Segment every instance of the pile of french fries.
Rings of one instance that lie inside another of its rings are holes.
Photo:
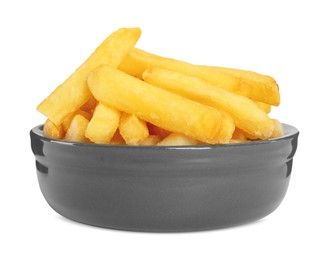
[[[280,101],[278,85],[272,77],[245,70],[196,65],[148,53],[134,47],[141,34],[140,28],[122,28],[110,35],[74,73],[51,93],[36,109],[47,117],[43,128],[44,135],[50,138],[78,142],[92,142],[97,144],[160,146],[216,144],[238,143],[279,137],[283,135],[282,125],[279,121],[268,116],[272,106],[278,106]]]

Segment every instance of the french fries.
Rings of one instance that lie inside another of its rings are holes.
[[[71,122],[70,126],[65,135],[64,140],[76,142],[87,142],[88,140],[85,136],[85,131],[87,127],[89,121],[83,116],[79,114],[78,114],[76,115],[75,115]]]
[[[143,79],[147,82],[175,93],[198,102],[227,112],[232,116],[237,127],[261,139],[266,139],[270,137],[273,131],[274,125],[273,121],[269,118],[265,112],[258,108],[256,104],[248,98],[241,96],[235,94],[208,83],[198,78],[172,71],[160,68],[153,67],[146,70],[143,74]]]
[[[280,137],[284,135],[284,132],[282,124],[276,119],[272,119],[272,120],[274,124],[274,128],[273,132],[271,136],[271,138],[276,138]]]
[[[172,133],[169,135],[161,141],[157,143],[157,146],[176,146],[181,145],[179,146],[197,145],[198,143],[198,141],[186,136],[182,134],[174,133]]]
[[[162,139],[162,137],[158,135],[150,135],[138,144],[141,146],[154,146],[158,144]]]
[[[110,142],[119,125],[119,122],[121,113],[117,110],[102,103],[99,103],[96,107],[92,118],[88,124],[85,134],[86,137],[93,142],[96,143],[106,144]]]
[[[265,80],[268,84],[263,83],[258,81],[258,76],[255,74],[251,75],[248,71],[246,74],[242,71],[237,72],[230,70],[221,70],[223,68],[194,65],[185,62],[163,57],[148,53],[142,50],[135,48],[133,48],[119,66],[119,69],[131,75],[141,78],[144,71],[150,67],[159,67],[175,71],[200,78],[212,84],[221,88],[250,98],[253,100],[258,101],[277,106],[279,105],[280,99],[278,86],[272,78],[267,76],[262,75],[260,76],[269,80]]]
[[[50,138],[76,142],[90,142],[98,144],[154,146],[193,146],[215,144],[241,143],[280,137],[284,135],[282,123],[269,117],[272,106],[278,106],[280,101],[279,89],[275,80],[269,76],[250,71],[230,68],[191,64],[186,62],[168,58],[149,53],[134,47],[141,34],[140,28],[121,28],[110,35],[75,72],[38,105],[37,110],[45,115],[47,119],[43,127],[44,135]]]
[[[72,120],[75,116],[75,115],[79,114],[83,116],[87,119],[90,120],[92,115],[87,112],[83,110],[79,109],[77,111],[70,114],[66,116],[66,117],[62,123],[63,130],[66,132],[69,128]]]
[[[255,72],[230,68],[218,67],[210,67],[208,68],[213,69],[216,71],[225,73],[236,77],[245,82],[247,87],[249,91],[246,96],[254,100],[259,101],[276,106],[278,106],[280,102],[280,97],[278,85],[275,80],[271,77],[266,75],[259,74]],[[234,92],[240,94],[240,92]]]
[[[57,139],[61,139],[64,137],[64,133],[65,133],[62,125],[56,126],[51,120],[47,119],[44,125],[43,130],[44,135],[50,138]]]
[[[51,93],[37,108],[37,110],[49,118],[55,125],[60,125],[68,114],[73,113],[91,98],[91,94],[88,88],[86,80],[89,73],[98,66],[102,64],[105,64],[112,67],[117,67],[122,61],[129,51],[135,44],[140,37],[141,31],[139,28],[122,28],[110,35],[95,51],[71,76]]]
[[[127,144],[132,145],[137,145],[141,142],[148,137],[149,133],[148,129],[146,125],[146,122],[136,116],[132,114],[130,114],[122,113],[120,120],[119,129],[121,135]]]
[[[272,109],[271,105],[261,102],[256,101],[255,104],[262,110],[268,114],[270,113]]]
[[[228,114],[192,101],[151,85],[116,69],[106,66],[101,66],[91,72],[88,78],[88,83],[90,90],[96,99],[107,104],[127,113],[134,114],[143,119],[169,131],[182,133],[194,139],[213,144],[220,143],[228,143],[234,130],[234,124],[232,119]]]

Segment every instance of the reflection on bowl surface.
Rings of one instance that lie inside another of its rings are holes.
[[[285,136],[276,139],[238,144],[198,146],[160,147],[117,146],[67,142],[43,137],[41,125],[34,128],[30,131],[32,151],[35,155],[38,180],[42,193],[49,204],[56,212],[72,220],[92,225],[116,229],[143,231],[168,232],[206,230],[238,225],[259,219],[269,214],[277,208],[286,194],[291,174],[293,157],[296,151],[299,132],[295,127],[284,124]]]

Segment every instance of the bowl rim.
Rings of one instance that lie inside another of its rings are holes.
[[[280,137],[265,140],[261,140],[249,142],[223,144],[192,145],[174,146],[148,146],[136,145],[138,146],[130,145],[125,145],[103,144],[77,142],[55,139],[44,136],[43,132],[43,128],[44,124],[37,125],[30,130],[30,135],[33,135],[45,141],[50,143],[54,143],[64,145],[83,147],[94,147],[103,148],[110,149],[108,148],[125,149],[138,149],[161,150],[192,150],[219,149],[224,149],[230,147],[239,147],[257,145],[263,145],[277,142],[283,140],[291,139],[299,135],[299,130],[295,127],[289,124],[283,123],[284,131],[284,135]]]

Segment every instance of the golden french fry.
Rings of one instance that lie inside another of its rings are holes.
[[[134,48],[132,48],[128,53],[126,57],[122,60],[122,62],[118,67],[118,69],[134,77],[142,79],[142,75],[145,70],[150,66],[155,64],[158,60],[160,60],[159,56],[153,55],[155,54],[148,53],[140,49]]]
[[[218,67],[209,67],[214,68],[228,74],[233,75],[239,78],[252,82],[259,84],[259,83],[268,84],[272,85],[277,84],[274,79],[270,76],[261,74],[251,71],[247,70],[243,70],[234,68]]]
[[[89,121],[83,116],[79,114],[75,115],[71,122],[70,126],[65,135],[64,140],[76,142],[87,142],[88,140],[85,136],[85,132]]]
[[[142,141],[148,137],[149,133],[147,126],[145,121],[140,119],[136,116],[133,114],[122,113],[120,120],[119,127],[119,131],[124,140],[125,140],[126,144],[133,145],[137,145]]]
[[[152,67],[146,70],[143,74],[143,79],[149,83],[201,103],[227,112],[232,116],[237,127],[262,139],[266,139],[270,137],[274,128],[274,123],[265,112],[258,108],[256,104],[248,98],[246,97],[235,94],[220,88],[198,78],[161,68]]]
[[[255,104],[261,109],[268,114],[270,113],[272,108],[271,105],[261,102],[255,101]]]
[[[254,135],[248,133],[242,130],[241,130],[244,135],[247,139],[252,141],[260,139],[260,138]]]
[[[96,99],[127,113],[134,114],[143,119],[169,131],[181,133],[200,141],[213,144],[220,143],[228,143],[234,130],[234,124],[232,119],[228,114],[179,96],[168,91],[158,88],[118,70],[112,68],[107,66],[100,66],[91,73],[88,78],[88,86]]]
[[[226,73],[217,67],[212,67],[195,65],[174,59],[166,58],[152,54],[146,52],[137,48],[133,48],[119,66],[119,69],[133,76],[141,78],[144,71],[151,66],[164,68],[200,78],[214,85],[240,95],[248,97],[256,101],[264,102],[275,106],[279,105],[280,98],[278,86],[275,81],[271,82],[258,82],[257,77],[245,78],[244,76],[238,77],[228,72]]]
[[[270,119],[273,121],[274,125],[274,129],[270,138],[276,138],[280,137],[284,135],[284,132],[282,124],[277,120],[275,119]],[[258,137],[248,133],[240,129],[236,129],[235,132],[237,131],[241,133],[249,140],[255,140],[259,139]]]
[[[200,66],[177,60],[163,57],[148,53],[140,49],[134,48],[133,47],[126,57],[119,66],[119,69],[131,75],[136,77],[141,78],[144,71],[151,66],[155,66],[163,68],[198,77],[208,81],[212,81],[212,83],[230,91],[233,91],[238,88],[239,84],[241,83],[239,79],[226,73],[219,72],[215,70],[212,70],[204,66]]]
[[[274,123],[274,130],[271,136],[271,138],[276,138],[280,137],[284,135],[284,130],[282,124],[276,119],[272,119],[272,120]]]
[[[62,139],[64,135],[64,131],[62,125],[56,126],[53,122],[48,119],[47,119],[43,127],[43,134],[47,137],[55,139]]]
[[[158,143],[157,142],[157,146],[182,146],[193,145],[197,145],[198,143],[198,141],[191,138],[182,134],[175,133],[171,133],[171,134],[164,138],[163,140]]]
[[[91,118],[91,114],[87,112],[80,109],[77,110],[77,111],[66,116],[66,117],[62,123],[63,128],[65,132],[67,131],[70,126],[71,122],[74,117],[74,116],[79,114],[83,116],[88,120],[92,119]]]
[[[135,44],[140,37],[141,31],[139,28],[122,28],[110,35],[95,51],[71,76],[51,93],[37,108],[37,110],[46,116],[57,125],[61,124],[67,115],[76,111],[85,103],[89,100],[91,94],[88,88],[86,80],[88,75],[93,69],[102,64],[105,64],[112,67],[117,67],[128,52]]]
[[[113,136],[119,125],[120,114],[121,114],[118,110],[108,106],[100,102],[96,107],[93,115],[90,121],[86,130],[85,135],[88,139],[95,143],[101,143],[105,144],[109,143]]]
[[[260,74],[252,71],[243,70],[231,68],[219,67],[208,67],[220,72],[226,73],[230,75],[234,76],[247,83],[248,88],[250,93],[247,96],[254,100],[261,101],[273,105],[278,106],[280,102],[280,97],[278,85],[276,81],[272,77],[265,75]]]
[[[141,146],[154,146],[162,140],[161,136],[157,135],[150,135],[138,144]]]

